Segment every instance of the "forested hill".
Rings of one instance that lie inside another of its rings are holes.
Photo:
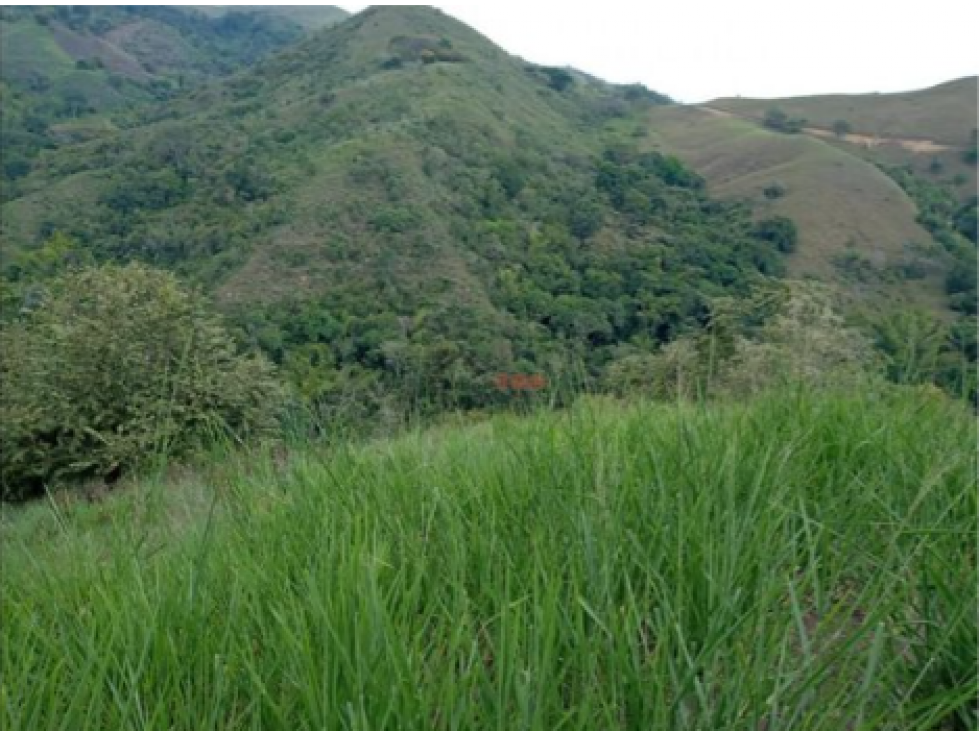
[[[182,90],[242,68],[300,38],[308,28],[339,22],[347,13],[331,5],[305,9],[269,6],[240,6],[222,9],[169,6],[73,6],[9,6],[0,9],[0,98],[3,104],[2,123],[3,146],[2,179],[5,189],[15,188],[15,181],[27,173],[38,152],[72,141],[96,137],[115,127],[120,113],[137,105],[173,97]]]
[[[167,268],[208,289],[249,340],[277,358],[307,397],[374,394],[392,386],[416,399],[474,406],[498,398],[488,377],[499,371],[558,373],[577,363],[598,377],[613,360],[650,349],[707,320],[709,299],[746,293],[753,281],[782,273],[781,249],[790,246],[782,229],[755,224],[746,208],[708,199],[702,179],[675,160],[639,146],[646,111],[670,100],[640,86],[614,87],[569,70],[539,67],[510,56],[471,29],[431,8],[389,6],[372,9],[308,37],[246,71],[144,110],[124,129],[45,155],[3,209],[3,243],[8,279],[25,283],[50,237],[97,261],[141,261]]]

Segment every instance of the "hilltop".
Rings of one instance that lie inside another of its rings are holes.
[[[979,77],[968,77],[925,89],[901,93],[833,95],[766,100],[740,98],[714,100],[707,107],[762,122],[767,111],[776,106],[791,117],[806,120],[804,132],[823,139],[853,154],[875,162],[909,165],[920,175],[947,182],[963,200],[975,195],[976,187],[975,161],[963,154],[975,149],[976,111],[979,107]],[[842,122],[846,132],[838,133],[833,128]]]
[[[333,25],[345,19],[349,14],[341,8],[336,6],[320,5],[217,5],[213,6],[190,6],[207,15],[215,17],[223,17],[230,14],[253,13],[286,19],[308,29],[318,29]]]
[[[771,107],[778,106],[792,116],[805,118],[810,126],[832,131],[834,121],[843,120],[848,122],[853,133],[880,139],[914,139],[964,149],[969,145],[971,132],[975,127],[978,78],[973,76],[945,83],[926,89],[900,93],[829,95],[775,99],[723,98],[709,102],[708,106],[761,120]]]

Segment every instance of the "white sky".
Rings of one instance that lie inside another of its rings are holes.
[[[594,1],[590,2],[445,2],[436,6],[470,25],[510,52],[536,63],[574,67],[616,83],[638,82],[685,102],[698,102],[722,96],[783,97],[818,93],[879,92],[914,90],[979,72],[979,3],[974,0],[808,0],[655,0],[651,2]],[[353,13],[368,5],[341,5]]]

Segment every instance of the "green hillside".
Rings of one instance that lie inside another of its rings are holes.
[[[299,448],[266,456],[217,454],[200,473],[181,468],[93,503],[67,497],[4,512],[0,533],[3,562],[0,639],[0,724],[5,729],[348,729],[975,730],[977,630],[975,421],[965,407],[926,393],[861,390],[862,397],[789,392],[757,401],[708,405],[581,402],[571,411],[445,427],[374,444]]]
[[[761,276],[781,273],[781,257],[773,244],[756,233],[748,211],[708,199],[700,179],[673,160],[647,151],[618,128],[667,100],[639,87],[613,87],[565,70],[537,67],[510,56],[474,31],[434,9],[385,6],[316,34],[220,85],[212,85],[141,113],[139,123],[112,136],[49,154],[21,185],[22,195],[3,208],[3,242],[18,278],[17,254],[30,253],[56,230],[101,261],[135,259],[171,269],[210,290],[248,339],[274,356],[313,398],[357,389],[367,396],[390,386],[417,399],[475,405],[500,399],[490,377],[500,371],[560,373],[582,363],[593,377],[618,356],[654,347],[706,322],[710,298],[744,293]]]
[[[0,91],[3,104],[2,129],[4,149],[3,180],[6,189],[27,172],[39,152],[67,142],[101,136],[118,122],[111,115],[139,104],[169,98],[184,89],[239,69],[300,38],[315,16],[285,9],[280,13],[265,8],[254,12],[229,10],[215,17],[184,7],[31,6],[3,8],[0,12]],[[338,7],[326,6],[315,9],[321,25],[341,19],[344,14]]]
[[[267,5],[222,5],[220,6],[190,6],[203,13],[213,17],[220,17],[235,13],[255,13],[283,18],[298,24],[308,29],[318,29],[336,24],[346,18],[348,13],[339,7],[320,5]]]

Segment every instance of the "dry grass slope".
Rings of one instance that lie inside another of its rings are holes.
[[[920,174],[954,183],[963,201],[976,194],[976,167],[964,161],[963,156],[971,131],[977,127],[977,77],[967,77],[923,90],[894,94],[826,95],[775,100],[753,99],[723,99],[708,103],[711,108],[759,122],[769,108],[776,106],[792,116],[806,119],[809,123],[806,132],[819,136],[850,153],[877,163],[911,166]],[[853,134],[843,140],[832,134],[833,122],[843,119],[850,124]]]
[[[970,132],[975,126],[977,102],[977,77],[968,77],[919,91],[890,94],[829,95],[773,100],[740,98],[715,100],[710,106],[740,115],[761,119],[771,106],[778,106],[791,116],[804,118],[814,126],[830,128],[835,120],[847,120],[855,132],[871,136],[926,139],[954,146],[965,146]]]
[[[650,141],[665,151],[678,156],[705,177],[713,194],[721,198],[751,202],[760,217],[780,215],[794,219],[800,230],[799,250],[789,258],[793,276],[835,280],[841,276],[833,261],[855,250],[880,271],[900,264],[907,256],[908,243],[930,243],[930,236],[915,220],[916,206],[898,186],[872,164],[815,137],[772,133],[749,121],[693,107],[658,108],[649,113]],[[938,266],[928,277],[910,286],[906,283],[872,282],[849,283],[848,291],[859,300],[877,300],[908,301],[937,310],[943,310],[942,272]],[[784,195],[769,201],[763,190],[775,183],[784,188]]]

